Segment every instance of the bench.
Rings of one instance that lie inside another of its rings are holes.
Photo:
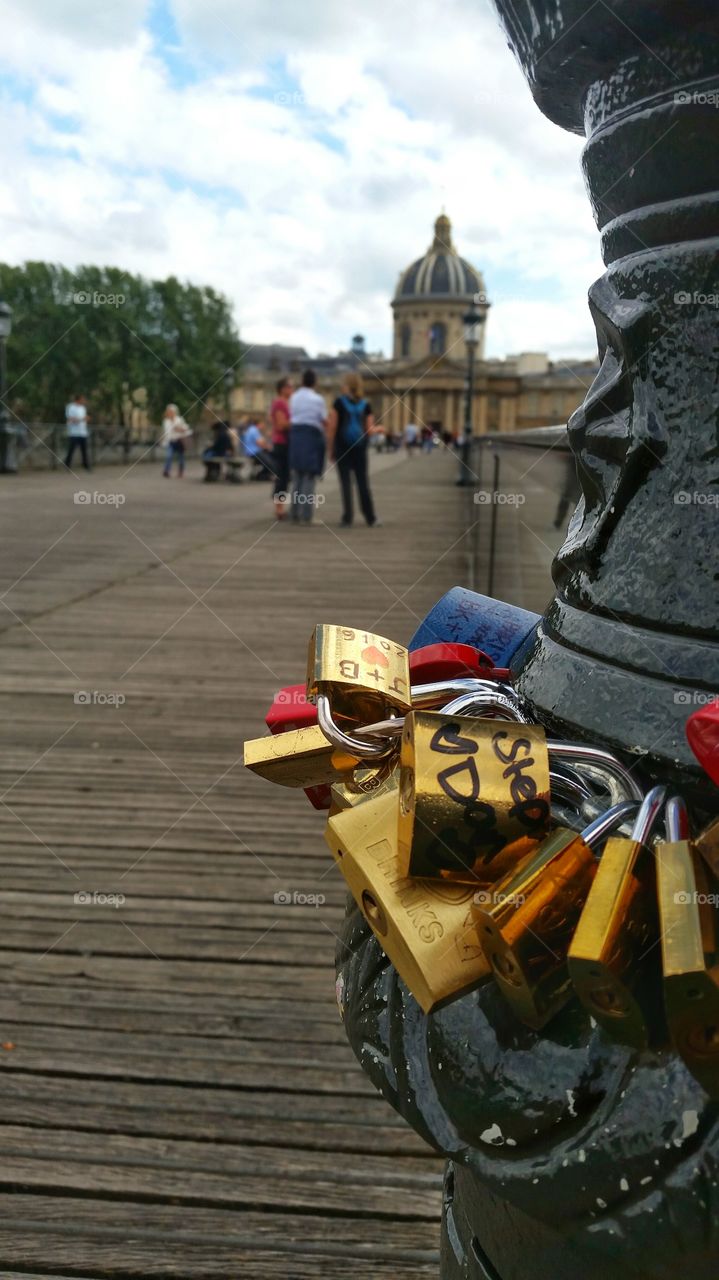
[[[241,483],[243,479],[242,473],[244,466],[244,459],[234,456],[219,457],[203,458],[205,469],[204,481],[210,483],[219,481],[222,475],[228,483]]]

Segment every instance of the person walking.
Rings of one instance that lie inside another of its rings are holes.
[[[293,522],[311,524],[315,500],[316,478],[322,475],[325,463],[327,411],[325,401],[316,391],[316,376],[313,370],[308,370],[303,374],[302,385],[291,396],[289,402],[290,414],[289,461],[292,486],[291,503],[291,514]]]
[[[292,384],[288,378],[281,378],[277,384],[276,390],[277,394],[270,407],[271,439],[273,454],[273,467],[275,478],[273,495],[276,517],[282,520],[286,514],[285,505],[287,500],[289,487],[289,451],[290,411],[289,400],[292,390]]]
[[[177,405],[171,403],[167,405],[163,419],[162,428],[162,443],[166,450],[166,455],[163,476],[170,479],[173,460],[177,460],[178,466],[178,478],[182,478],[184,474],[185,462],[185,444],[192,435],[192,431],[179,412]]]
[[[80,450],[83,466],[86,471],[91,471],[88,452],[88,416],[85,396],[79,395],[74,395],[66,407],[65,413],[68,438],[68,447],[64,465],[69,469],[77,446]]]
[[[370,402],[363,396],[363,386],[361,376],[356,372],[350,372],[345,376],[342,386],[342,393],[334,402],[328,424],[328,437],[331,454],[337,466],[341,487],[343,511],[341,525],[347,527],[353,523],[353,505],[352,476],[356,481],[361,509],[367,525],[371,527],[378,524],[368,480],[369,438],[376,430]]]
[[[410,421],[405,428],[404,433],[404,442],[408,458],[412,459],[413,453],[419,442],[419,430],[416,424]]]

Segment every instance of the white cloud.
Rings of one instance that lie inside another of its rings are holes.
[[[13,181],[0,194],[0,227],[5,258],[107,263],[156,276],[172,273],[220,288],[232,299],[244,337],[258,341],[277,340],[330,349],[346,345],[352,332],[364,331],[371,347],[391,347],[389,299],[401,268],[427,249],[434,219],[443,203],[452,217],[458,249],[483,271],[494,305],[488,330],[489,352],[544,348],[555,354],[591,354],[594,343],[586,306],[586,287],[601,270],[597,239],[579,172],[579,143],[541,118],[507,49],[490,8],[465,0],[416,0],[409,18],[406,0],[366,0],[361,11],[326,0],[275,0],[174,0],[181,43],[171,50],[153,43],[144,0],[104,8],[89,1],[57,7],[47,0],[0,1],[4,35],[0,69],[12,76],[13,101],[5,101],[0,160]]]

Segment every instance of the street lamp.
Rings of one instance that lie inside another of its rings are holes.
[[[225,369],[223,376],[225,387],[225,416],[229,427],[230,423],[230,415],[232,415],[232,407],[230,407],[230,399],[232,396],[234,385],[234,369]]]
[[[486,318],[486,313],[478,311],[473,304],[463,318],[464,338],[467,349],[468,365],[466,383],[464,430],[460,448],[460,461],[458,485],[468,485],[472,479],[469,465],[472,435],[472,412],[474,389],[474,380],[476,352],[480,342],[481,334]]]
[[[17,473],[17,462],[15,450],[16,429],[10,422],[10,416],[6,405],[7,385],[7,340],[11,334],[12,324],[12,308],[5,302],[0,300],[0,473]]]

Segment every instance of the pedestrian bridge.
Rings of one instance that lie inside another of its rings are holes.
[[[338,486],[330,473],[316,523],[307,529],[274,524],[267,484],[203,485],[198,463],[183,481],[162,479],[159,466],[107,467],[88,475],[35,471],[1,479],[4,535],[0,621],[0,845],[3,869],[0,1083],[0,1275],[9,1277],[304,1277],[403,1278],[436,1276],[442,1164],[372,1090],[346,1044],[335,1006],[333,956],[345,889],[322,840],[323,819],[299,793],[269,786],[242,769],[243,739],[264,732],[264,712],[278,687],[304,679],[307,642],[315,621],[342,621],[405,641],[445,588],[465,580],[465,512],[451,457],[437,451],[429,457],[381,456],[374,462],[374,491],[384,527],[340,529]],[[322,906],[274,904],[277,893],[322,895]]]

